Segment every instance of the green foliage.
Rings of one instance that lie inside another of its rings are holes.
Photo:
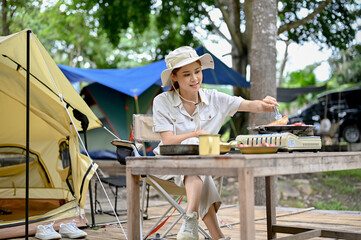
[[[333,176],[328,176],[319,180],[327,186],[331,188],[335,189],[339,192],[343,193],[344,194],[352,194],[354,193],[356,189],[355,190],[354,186],[342,184],[339,183],[343,182],[342,179],[337,176],[331,175]]]
[[[327,45],[327,46],[341,49],[345,49],[352,44],[356,32],[353,25],[356,21],[356,17],[359,16],[360,6],[357,2],[357,0],[335,0],[324,9],[317,17],[295,29],[291,29],[285,34],[288,38],[297,43],[302,43],[312,41]],[[282,7],[279,8],[279,19],[282,24],[300,20],[305,17],[305,14],[301,14],[301,10],[304,13],[310,13],[319,6],[323,1],[284,0],[278,5]]]
[[[99,19],[99,23],[101,27],[107,35],[111,43],[116,46],[120,39],[120,33],[124,33],[124,31],[131,27],[136,34],[141,34],[151,25],[150,16],[152,15],[156,17],[156,26],[160,40],[157,49],[157,59],[162,59],[170,50],[182,45],[189,45],[194,46],[199,44],[195,36],[198,27],[211,32],[214,30],[209,22],[202,20],[206,19],[208,14],[205,9],[208,11],[219,8],[215,1],[211,0],[204,1],[198,0],[175,0],[171,1],[139,0],[128,1],[122,0],[105,0],[101,1],[95,0],[74,0],[74,5],[78,5],[90,12],[96,10],[94,17]],[[286,37],[297,43],[301,43],[312,40],[316,42],[323,43],[336,48],[344,49],[348,47],[354,39],[355,33],[354,25],[360,7],[355,0],[336,0],[331,3],[319,14],[314,18],[306,23],[285,33]],[[279,19],[281,24],[285,24],[299,20],[315,10],[323,2],[315,0],[310,1],[298,0],[282,0],[279,5]],[[240,22],[245,25],[245,8],[241,6]],[[226,3],[222,3],[224,8],[228,9],[232,7],[232,1]]]
[[[121,33],[125,34],[130,26],[136,34],[140,34],[144,32],[150,23],[150,15],[151,7],[153,3],[149,0],[134,0],[130,1],[120,0],[104,0],[100,1],[96,0],[74,0],[73,5],[84,10],[87,14],[91,15],[98,20],[102,30],[106,33],[111,43],[116,47],[121,39]]]
[[[179,0],[167,1],[135,0],[131,1],[119,0],[105,0],[101,1],[95,0],[74,0],[74,5],[78,5],[90,12],[96,8],[96,13],[94,16],[99,19],[99,23],[101,27],[106,33],[112,44],[116,46],[120,39],[119,34],[131,27],[137,35],[142,33],[151,25],[150,15],[156,16],[156,25],[161,42],[157,47],[158,52],[157,59],[163,58],[167,51],[175,48],[181,45],[187,45],[198,44],[194,35],[197,31],[197,27],[208,30],[209,32],[213,31],[210,23],[202,21],[207,18],[207,11],[219,8],[215,1],[211,0],[204,1],[198,0]],[[352,43],[355,35],[355,30],[352,24],[356,22],[356,17],[360,8],[356,0],[335,0],[330,4],[317,16],[306,23],[296,28],[291,29],[283,34],[294,42],[301,43],[312,40],[316,42],[323,43],[336,48],[345,49]],[[300,20],[313,11],[323,2],[315,0],[308,1],[300,0],[282,0],[279,5],[279,18],[281,25]],[[241,6],[240,22],[245,25],[245,8]],[[232,8],[232,1],[223,4],[224,9]]]
[[[313,185],[314,192],[325,192],[327,188],[328,194],[333,197],[330,199],[325,198],[321,201],[319,201],[314,204],[316,208],[320,209],[333,210],[355,210],[359,211],[361,207],[359,200],[361,196],[360,186],[361,174],[361,169],[354,169],[356,170],[335,171],[329,172],[325,172],[319,175],[317,179],[317,184]]]
[[[99,20],[100,30],[105,33],[110,42],[114,47],[118,46],[125,34],[131,32],[139,43],[142,39],[146,42],[152,39],[157,39],[156,45],[148,45],[148,47],[156,47],[155,55],[153,59],[156,60],[163,59],[166,54],[171,50],[182,45],[189,45],[195,47],[201,44],[194,38],[193,29],[187,27],[196,12],[197,1],[162,1],[160,5],[158,1],[144,0],[135,0],[131,1],[117,0],[106,0],[102,1],[94,0],[73,0],[75,5],[85,10],[86,14],[92,15],[94,18]],[[150,28],[153,34],[152,38],[142,38],[142,35],[149,30]]]
[[[332,172],[324,172],[323,175],[328,176],[336,176],[340,178],[345,177],[351,178],[354,179],[357,183],[357,181],[361,181],[361,169],[355,169],[353,170],[348,170]]]
[[[158,46],[158,51],[157,59],[163,59],[167,53],[171,50],[183,45],[188,45],[194,47],[196,47],[201,44],[195,37],[194,34],[196,26],[204,27],[200,21],[204,16],[205,12],[199,6],[202,1],[196,0],[175,0],[171,1],[162,1],[162,3],[158,10],[159,14],[157,16],[157,27],[159,35],[161,40]]]
[[[314,85],[316,85],[316,78],[314,72],[314,70],[320,65],[318,64],[315,64],[307,66],[304,69],[289,73],[286,77],[286,82],[281,86],[286,86],[291,88],[298,87],[304,87]]]
[[[314,86],[318,84],[314,72],[314,70],[320,65],[317,63],[305,67],[304,69],[289,73],[286,77],[284,82],[281,87],[288,88],[294,88],[310,86]],[[298,97],[297,99],[290,103],[280,103],[280,110],[282,111],[285,109],[289,110],[292,108],[299,108],[299,107],[312,102],[315,100],[318,93],[308,93],[310,94],[305,94]]]
[[[296,208],[306,208],[306,207],[302,202],[300,199],[292,199],[284,200],[280,199],[279,201],[279,205],[284,206]]]
[[[226,189],[223,188],[221,192],[221,196],[223,197],[227,197],[230,196],[230,192]]]
[[[331,199],[329,203],[324,201],[320,201],[316,202],[314,207],[317,209],[328,210],[341,210],[345,211],[350,210],[357,210],[355,209],[346,207],[348,206],[343,206],[341,201],[339,201],[335,199]]]
[[[319,182],[333,191],[342,194],[349,196],[356,196],[360,194],[360,190],[359,190],[357,185],[353,184],[359,182],[361,178],[360,171],[343,171],[341,172],[334,172],[324,173],[322,174],[322,178],[319,178]]]
[[[333,87],[339,86],[344,84],[348,84],[352,86],[361,86],[361,45],[359,44],[353,46],[346,50],[338,51],[334,56],[329,59],[329,63],[331,67],[332,71],[332,77],[329,84]]]
[[[73,66],[81,67],[100,68],[125,68],[141,66],[150,62],[154,59],[155,54],[151,47],[157,45],[158,40],[154,33],[156,33],[155,29],[147,29],[141,36],[137,36],[130,27],[120,38],[118,46],[114,47],[110,42],[106,34],[99,26],[99,22],[97,18],[97,12],[93,10],[86,10],[84,6],[79,4],[70,4],[65,0],[60,0],[55,4],[46,8],[44,12],[40,13],[36,19],[39,23],[46,22],[48,23],[40,29],[32,29],[38,36],[44,44],[47,49],[52,49],[52,55],[57,63]],[[150,21],[154,21],[153,17]]]
[[[209,34],[215,32],[211,24],[207,19],[209,12],[220,8],[213,0],[178,0],[168,1],[146,0],[72,0],[46,1],[47,5],[42,5],[43,1],[39,0],[22,1],[18,0],[4,0],[8,5],[4,11],[9,21],[3,24],[10,24],[10,34],[28,27],[36,33],[58,63],[80,67],[107,68],[120,68],[137,66],[161,59],[171,50],[182,45],[189,45],[195,47],[201,44],[199,29]],[[311,40],[341,49],[348,47],[354,38],[355,34],[355,29],[352,25],[360,12],[360,7],[355,0],[335,0],[322,12],[314,19],[306,24],[282,34],[294,41],[300,43]],[[307,13],[312,12],[322,1],[313,0],[307,1],[301,0],[279,1],[279,18],[281,24],[299,20]],[[252,29],[244,28],[246,24],[244,1],[241,1],[240,25],[240,34],[245,34]],[[232,6],[232,1],[223,3],[224,10],[229,10]],[[249,46],[243,46],[246,50]],[[245,38],[243,44],[247,43]],[[239,36],[241,40],[244,36]]]
[[[28,27],[28,20],[32,18],[36,17],[36,13],[40,11],[40,7],[43,1],[41,0],[30,0],[26,1],[22,0],[4,0],[0,6],[2,17],[2,23],[1,21],[3,31],[1,35],[7,35],[16,32],[20,31]]]

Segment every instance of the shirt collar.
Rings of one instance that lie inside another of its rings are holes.
[[[176,107],[177,106],[181,105],[182,102],[180,98],[176,92],[175,91],[174,89],[173,91],[169,92],[172,94],[170,94],[172,106]]]
[[[182,102],[180,98],[177,93],[176,94],[175,90],[171,91],[172,94],[170,94],[172,105],[173,106],[177,106],[181,105]],[[199,89],[200,100],[201,98],[201,103],[206,104],[204,105],[209,105],[209,101],[207,97],[202,88]]]
[[[205,91],[201,88],[200,87],[199,92],[200,98],[202,103],[206,104],[204,105],[209,105],[209,101],[205,93],[203,92]]]

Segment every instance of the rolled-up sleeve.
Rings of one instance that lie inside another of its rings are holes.
[[[169,103],[165,103],[165,101],[167,101],[166,97],[161,94],[154,98],[153,105],[153,123],[154,121],[153,128],[153,132],[156,132],[173,131],[173,122],[170,115],[168,107]]]

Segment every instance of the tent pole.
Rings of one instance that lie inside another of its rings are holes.
[[[29,145],[30,131],[30,82],[30,36],[31,32],[29,29],[27,32],[27,51],[26,55],[27,61],[26,86],[26,204],[25,209],[26,207],[25,220],[26,224],[25,225],[25,239],[27,240],[28,238],[29,226],[29,155],[30,149]]]

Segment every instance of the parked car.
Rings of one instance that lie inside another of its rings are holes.
[[[361,88],[354,88],[341,91],[324,93],[318,96],[318,101],[305,107],[296,114],[289,117],[290,123],[302,122],[309,125],[315,125],[315,133],[318,135],[328,135],[332,137],[337,137],[340,141],[342,139],[350,143],[360,142],[361,128]]]

